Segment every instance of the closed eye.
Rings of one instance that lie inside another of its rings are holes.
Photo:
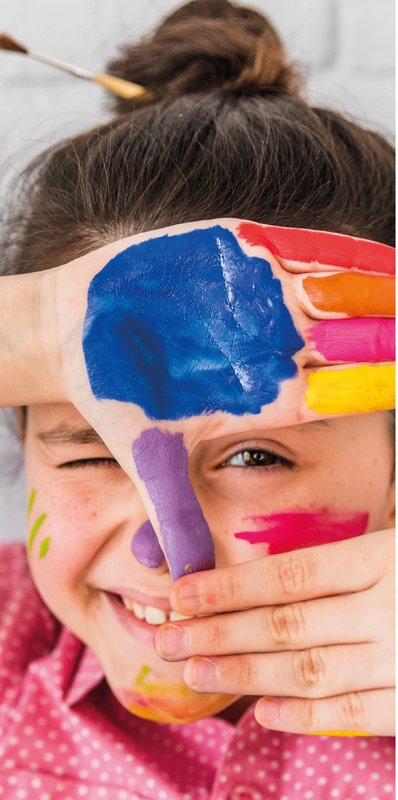
[[[91,466],[98,467],[102,466],[111,467],[121,468],[118,462],[114,458],[108,457],[101,457],[97,458],[80,459],[63,463],[56,466],[59,469],[69,469],[89,467]]]

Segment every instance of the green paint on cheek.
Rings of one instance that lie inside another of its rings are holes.
[[[140,671],[137,676],[136,680],[135,681],[136,685],[142,684],[148,675],[151,671],[151,668],[147,665],[143,665]]]
[[[28,545],[28,552],[30,555],[34,541],[39,530],[47,516],[46,514],[41,514],[36,520],[32,528],[29,536]]]
[[[44,558],[49,548],[50,542],[51,542],[51,538],[50,537],[46,537],[42,542],[40,546],[39,557],[40,558]]]
[[[32,489],[30,493],[28,502],[27,513],[28,519],[29,519],[33,506],[36,496],[36,490]]]

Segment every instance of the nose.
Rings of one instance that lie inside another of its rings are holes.
[[[148,519],[136,532],[132,539],[130,547],[133,554],[139,563],[147,567],[153,568],[157,568],[161,566],[165,560],[163,552],[160,546],[155,532],[151,523]]]

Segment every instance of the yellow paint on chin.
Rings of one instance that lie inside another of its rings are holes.
[[[309,409],[320,414],[339,414],[362,413],[391,409],[395,407],[395,369],[394,364],[381,364],[379,365],[366,365],[337,369],[320,369],[310,373],[309,378],[309,387],[306,394],[306,402]]]
[[[139,672],[135,681],[132,692],[135,696],[139,695],[139,700],[126,706],[130,712],[142,718],[160,723],[177,724],[190,723],[214,714],[224,709],[236,699],[235,695],[206,694],[202,695],[193,691],[182,682],[172,684],[159,681],[148,680],[148,667],[144,666]]]

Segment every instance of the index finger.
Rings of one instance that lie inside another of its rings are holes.
[[[296,602],[321,597],[366,590],[376,583],[383,573],[390,535],[388,531],[381,531],[342,541],[266,557],[181,578],[173,585],[170,595],[170,603],[175,611],[187,615],[215,613]],[[340,569],[344,562],[346,569]],[[347,568],[351,563],[353,568]]]

